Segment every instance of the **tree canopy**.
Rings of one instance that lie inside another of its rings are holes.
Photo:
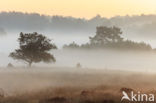
[[[89,37],[90,42],[85,44],[79,45],[74,42],[68,45],[65,45],[64,48],[86,48],[84,49],[89,48],[103,48],[120,49],[124,49],[141,50],[150,50],[152,49],[150,45],[143,42],[135,42],[131,40],[125,40],[122,36],[122,32],[120,28],[114,26],[112,27],[100,26],[96,28],[96,35],[92,37]]]
[[[91,44],[105,44],[111,42],[118,42],[123,40],[123,38],[121,36],[122,33],[120,28],[114,26],[112,27],[100,26],[96,28],[97,32],[96,30],[96,35],[94,37],[90,37],[90,40]]]
[[[47,51],[51,51],[49,50],[54,49],[58,48],[54,45],[56,44],[52,44],[50,39],[49,39],[45,36],[41,35],[43,34],[38,34],[37,32],[31,33],[22,33],[21,31],[20,36],[18,39],[19,43],[19,49],[17,49],[8,56],[12,57],[14,59],[21,60],[29,64],[30,67],[32,64],[33,63],[37,63],[42,61],[45,62],[54,62],[56,61],[54,56]]]

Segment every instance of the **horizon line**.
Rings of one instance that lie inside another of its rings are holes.
[[[133,14],[129,15],[131,14],[119,15],[115,15],[111,17],[106,17],[99,14],[98,13],[94,16],[89,18],[85,17],[81,17],[71,16],[70,15],[68,16],[59,14],[49,15],[51,14],[46,14],[35,12],[30,12],[24,11],[26,12],[18,11],[0,11],[0,15],[2,13],[16,13],[29,14],[36,14],[40,16],[47,16],[52,17],[56,16],[65,17],[69,17],[77,19],[81,19],[90,20],[94,18],[100,16],[98,17],[109,19],[111,19],[115,17],[123,17],[130,16],[128,17],[141,16],[156,16],[156,14],[153,13],[152,15],[152,13],[148,14],[141,13],[139,14]]]

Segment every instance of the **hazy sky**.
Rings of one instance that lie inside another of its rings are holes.
[[[41,14],[56,15],[62,15],[66,16],[81,17],[90,18],[96,15],[97,14],[99,14],[106,17],[110,17],[118,15],[127,15],[143,14],[156,14],[156,0],[0,0],[0,11],[13,11],[32,12],[36,12]]]

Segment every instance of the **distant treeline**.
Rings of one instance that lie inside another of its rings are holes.
[[[152,50],[152,47],[150,45],[143,42],[135,42],[131,40],[125,40],[122,36],[122,32],[120,28],[114,26],[112,27],[100,26],[96,28],[96,35],[93,37],[89,37],[90,41],[90,42],[85,44],[79,45],[74,42],[68,45],[64,45],[64,49],[92,49],[100,48],[105,49],[124,49],[141,50]]]
[[[0,15],[0,28],[2,28],[6,30],[6,32],[9,30],[31,31],[39,31],[43,30],[55,32],[60,32],[65,33],[66,31],[69,35],[72,32],[83,32],[92,33],[94,32],[96,27],[99,26],[110,26],[108,27],[114,26],[121,27],[124,32],[124,33],[133,35],[134,33],[134,36],[137,35],[150,37],[155,36],[156,32],[155,30],[156,26],[156,15],[148,15],[124,16],[117,16],[110,18],[100,17],[102,16],[98,15],[88,20],[89,19],[81,18],[68,17],[58,16],[52,16],[40,15],[36,13],[31,13],[11,12],[1,12]]]

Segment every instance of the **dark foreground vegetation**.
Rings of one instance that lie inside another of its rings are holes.
[[[16,69],[12,70],[12,72],[6,71],[1,71],[0,73],[0,77],[4,79],[9,82],[4,82],[0,84],[0,85],[4,85],[5,83],[4,89],[2,88],[0,92],[0,99],[1,103],[120,103],[121,98],[122,96],[122,92],[123,90],[127,92],[134,91],[139,91],[145,93],[151,93],[156,94],[155,86],[156,86],[155,78],[156,78],[155,74],[145,73],[130,72],[110,70],[95,70],[91,69],[89,70],[87,69],[82,71],[77,68],[58,68],[54,69],[53,67],[52,71],[50,68],[43,71],[42,69],[35,69],[35,68],[30,70],[22,69],[22,71],[20,67],[20,70]],[[7,92],[9,85],[13,90],[13,92]],[[123,101],[124,103],[128,103],[128,101]]]
[[[22,94],[20,94],[13,96],[5,97],[1,97],[1,98],[0,102],[3,103],[129,103],[129,101],[124,100],[126,101],[121,102],[122,92],[122,90],[128,91],[129,92],[134,89],[123,87],[119,88],[121,87],[102,86],[98,86],[100,87],[91,88],[83,90],[81,89],[83,88],[76,88],[68,87],[52,89],[52,88],[47,89],[36,92],[30,92]],[[155,93],[156,95],[155,91],[152,91],[152,93]],[[147,91],[146,93],[150,92],[151,93],[151,91]],[[136,103],[138,102],[133,102]]]
[[[1,97],[1,103],[120,103],[121,93],[121,91],[120,91],[122,88],[118,90],[118,87],[113,93],[112,88],[116,89],[114,87],[100,86],[102,87],[93,88],[82,90],[82,88],[78,88],[66,87],[62,88],[50,89],[44,90],[37,92],[26,93],[14,96],[6,97]]]

